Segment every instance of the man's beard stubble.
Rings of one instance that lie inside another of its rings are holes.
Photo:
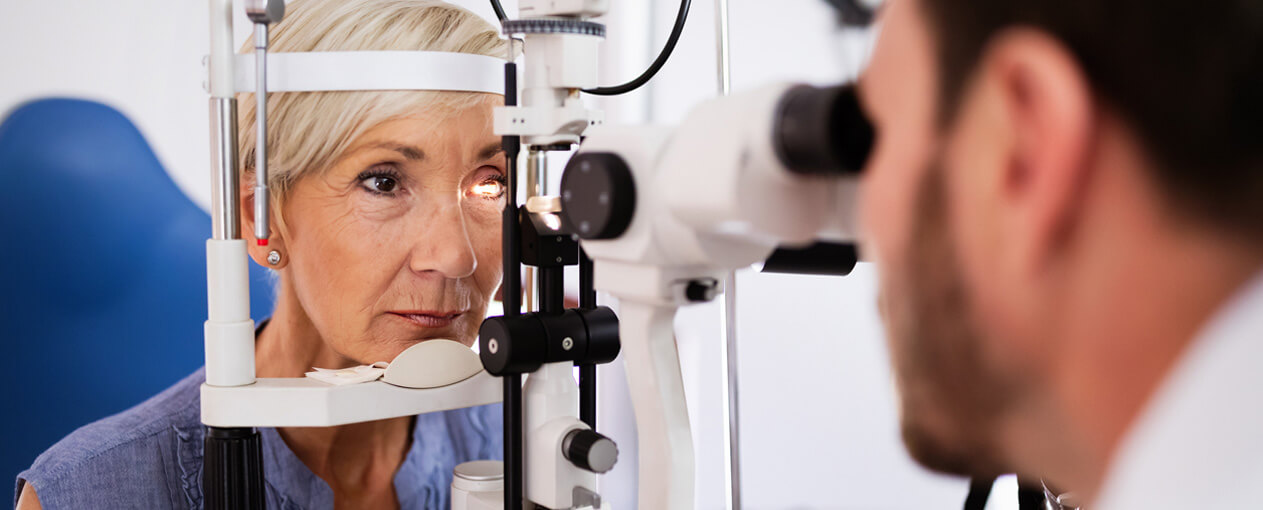
[[[889,289],[882,294],[882,308],[891,344],[891,354],[901,401],[901,424],[903,440],[912,457],[926,468],[945,473],[972,476],[993,476],[1006,472],[995,444],[999,414],[1009,401],[1002,380],[981,361],[982,338],[971,314],[971,305],[960,271],[950,227],[944,170],[939,163],[933,163],[919,187],[907,267],[892,268]]]

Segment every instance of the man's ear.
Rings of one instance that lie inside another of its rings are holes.
[[[265,246],[260,244],[255,234],[254,204],[255,200],[253,185],[242,185],[240,191],[241,238],[246,241],[248,252],[252,260],[263,267],[276,270],[286,267],[289,261],[289,254],[286,248],[284,236],[276,227],[276,211],[274,207],[269,217],[270,221],[269,231],[270,235]]]
[[[1080,218],[1078,212],[1083,190],[1090,175],[1097,114],[1092,90],[1076,58],[1061,42],[1041,31],[1030,29],[1013,29],[998,35],[989,46],[984,57],[984,68],[994,86],[990,88],[1000,95],[998,103],[1012,130],[1010,154],[999,183],[1004,209],[1011,212],[1004,237],[1015,243],[1013,255],[1020,257],[1018,264],[1028,270],[1037,270],[1048,263]]]

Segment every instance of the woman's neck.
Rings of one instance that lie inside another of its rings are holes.
[[[356,361],[342,355],[331,348],[324,340],[288,285],[283,280],[271,319],[256,338],[256,373],[258,377],[302,377],[314,367],[327,368],[343,368],[359,365]]]
[[[398,418],[331,427],[306,427],[277,429],[287,445],[312,472],[327,482],[333,490],[336,499],[356,506],[373,501],[392,507],[396,505],[393,489],[393,476],[403,461],[410,446],[413,417]],[[313,367],[330,368],[346,368],[360,363],[333,350],[323,339],[283,278],[273,315],[256,339],[256,374],[260,377],[301,377]]]

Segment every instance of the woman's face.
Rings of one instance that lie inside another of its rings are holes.
[[[501,279],[501,215],[505,200],[505,160],[499,139],[492,131],[492,103],[484,102],[452,114],[432,117],[423,115],[388,121],[369,130],[352,143],[327,172],[300,179],[291,189],[284,206],[286,256],[290,257],[282,275],[320,335],[338,353],[362,363],[393,360],[401,351],[423,340],[441,338],[472,345],[488,303]]]

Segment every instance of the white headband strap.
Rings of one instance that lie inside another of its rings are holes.
[[[504,93],[504,60],[499,58],[465,53],[414,51],[347,51],[343,52],[314,52],[268,53],[268,92],[352,91],[363,90],[424,90]],[[235,58],[235,91],[239,93],[255,92],[255,57],[251,54],[237,54]]]

